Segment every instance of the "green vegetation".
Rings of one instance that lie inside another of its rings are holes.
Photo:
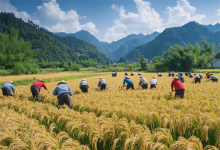
[[[212,43],[214,42],[216,46],[220,43],[220,31],[214,32],[212,32],[207,28],[195,22],[190,22],[180,27],[167,28],[153,40],[143,45],[136,47],[129,52],[125,57],[126,58],[130,60],[134,60],[140,56],[140,55],[144,55],[145,58],[150,59],[151,59],[155,56],[163,56],[165,52],[169,49],[170,46],[179,45],[184,46],[182,47],[187,47],[188,43],[190,43],[194,46],[198,41],[200,45],[202,45],[201,41],[204,41]],[[216,47],[213,51],[217,51],[218,47]]]
[[[204,68],[208,66],[215,58],[214,48],[214,44],[213,43],[210,47],[210,44],[204,41],[201,41],[203,46],[201,49],[198,43],[197,44],[193,46],[189,43],[188,47],[185,48],[179,45],[175,45],[175,47],[173,47],[171,46],[169,50],[164,54],[164,59],[159,57],[160,56],[155,56],[153,59],[155,67],[158,71],[174,70],[175,71],[190,71],[194,68]]]
[[[64,80],[66,81],[71,80],[82,78],[84,78],[98,76],[102,75],[102,76],[106,75],[110,75],[112,73],[106,73],[104,74],[95,74],[87,75],[73,76],[60,78],[48,79],[43,79],[44,83],[49,82],[59,81]],[[21,85],[28,85],[32,84],[36,81],[39,80],[35,77],[31,79],[27,79],[19,80],[14,81],[14,85],[16,86]],[[0,87],[2,87],[3,86],[5,82],[1,82],[3,83],[0,83]]]
[[[33,59],[33,55],[34,56],[38,54],[40,50],[38,49],[31,50],[31,44],[28,42],[23,42],[25,41],[21,38],[18,38],[18,30],[15,30],[13,27],[10,32],[10,35],[0,33],[0,65],[2,69],[11,69],[11,74],[30,74],[37,73],[39,70],[37,63],[36,65],[36,60]]]
[[[82,60],[88,60],[89,58],[96,59],[98,63],[102,63],[106,60],[110,60],[106,56],[99,51],[95,46],[87,42],[77,39],[74,37],[60,37],[49,32],[47,32],[42,28],[30,21],[27,23],[22,20],[15,17],[14,14],[10,13],[5,13],[1,12],[0,15],[0,33],[8,34],[9,36],[10,32],[11,27],[12,28],[19,29],[18,33],[18,37],[19,37],[23,38],[25,42],[28,42],[32,44],[32,48],[34,52],[35,50],[33,49],[41,49],[40,53],[37,53],[39,54],[33,57],[37,59],[38,59],[39,63],[50,62],[55,62],[60,61],[58,62],[64,63],[64,61],[68,59],[79,64]]]

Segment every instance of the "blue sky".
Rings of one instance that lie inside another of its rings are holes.
[[[220,0],[0,0],[0,12],[11,12],[15,13],[15,16],[21,18],[25,21],[29,19],[52,32],[59,32],[74,33],[83,30],[88,31],[100,40],[110,42],[118,40],[130,34],[137,34],[141,33],[145,35],[150,34],[156,31],[161,32],[166,28],[180,26],[190,21],[195,21],[202,24],[211,24],[220,23]]]

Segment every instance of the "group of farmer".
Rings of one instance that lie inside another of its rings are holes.
[[[53,95],[57,95],[58,103],[59,106],[64,104],[64,103],[70,107],[68,108],[72,108],[71,97],[73,93],[71,89],[63,79],[61,82],[59,82],[53,92]],[[172,75],[174,80],[172,81],[171,86],[172,92],[175,91],[175,97],[179,95],[182,99],[184,97],[185,89],[183,85],[184,79],[182,76],[182,72],[179,72],[177,76],[174,77],[174,72],[173,70]],[[38,80],[31,85],[30,90],[34,99],[40,102],[40,91],[42,87],[49,92],[49,90],[41,79]],[[14,87],[14,83],[13,81],[9,81],[3,85],[2,90],[4,96],[13,96],[11,92],[11,89],[14,94],[14,96],[16,95],[16,91]],[[132,88],[130,89],[134,89],[134,85],[132,81],[130,79],[126,71],[125,74],[125,78],[123,82],[124,87],[126,82],[127,83],[126,90]],[[79,85],[79,87],[83,93],[87,93],[88,91],[89,85],[85,78],[83,78]],[[137,73],[140,77],[140,81],[139,81],[138,85],[142,87],[142,89],[147,89],[148,87],[148,81],[143,76],[142,77],[140,72]],[[102,77],[100,77],[100,79],[98,83],[98,87],[100,87],[100,90],[107,90],[106,86],[107,84],[106,80]],[[199,82],[200,84],[202,77],[203,79],[203,75],[200,70],[200,72],[197,76],[196,72],[194,75],[194,79],[193,79],[195,83]],[[212,74],[208,72],[206,72],[206,78],[211,80],[214,81],[218,82],[218,78]],[[150,89],[155,88],[156,88],[157,82],[156,78],[152,77],[150,81]],[[158,72],[158,77],[162,76],[162,74]],[[186,77],[190,73],[185,73]],[[134,74],[132,71],[131,73],[132,77]],[[171,73],[167,74],[170,76]]]
[[[185,75],[191,77],[189,78],[193,78],[193,83],[201,83],[201,79],[203,78],[203,75],[201,71],[200,70],[199,74],[194,73],[194,78],[193,75],[189,72],[190,73],[185,72]],[[210,81],[217,82],[218,82],[218,78],[217,77],[213,75],[213,73],[210,74],[209,72],[206,72],[206,79],[211,79],[209,80],[205,80],[208,81],[212,80]],[[181,72],[179,72],[178,75],[176,75],[183,84],[184,82],[185,81],[183,77],[183,73]],[[172,74],[171,73],[170,71],[168,74],[168,76],[172,76],[171,75],[174,77],[175,74],[173,70]]]

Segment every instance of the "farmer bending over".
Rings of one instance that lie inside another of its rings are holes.
[[[193,76],[190,72],[189,74],[189,77],[192,78],[193,78]]]
[[[138,75],[141,75],[140,71],[139,73],[138,71]]]
[[[125,73],[126,77],[128,74],[126,71]]]
[[[194,74],[194,81],[195,83],[199,82],[200,84],[201,81],[200,76],[195,73]]]
[[[173,87],[175,87],[175,98],[177,96],[181,96],[181,98],[184,98],[185,89],[182,83],[183,82],[180,82],[178,77],[174,77],[176,78],[172,78],[174,79],[171,83],[171,89],[173,93],[173,90],[174,92]]]
[[[148,87],[148,83],[146,79],[141,76],[140,77],[139,85],[142,86],[142,89],[147,89]]]
[[[33,97],[33,99],[37,98],[37,101],[40,102],[40,91],[42,87],[46,90],[47,90],[49,94],[49,89],[45,86],[44,82],[40,79],[39,80],[35,82],[32,84],[30,89]]]
[[[158,74],[158,77],[162,77],[162,75],[159,71],[157,74]]]
[[[185,75],[188,76],[188,74],[189,73],[185,72]]]
[[[150,89],[155,88],[156,88],[157,83],[157,79],[156,81],[155,77],[152,77],[151,81],[150,79],[150,85],[151,83]]]
[[[106,88],[106,84],[107,86],[106,80],[102,77],[100,77],[100,79],[98,83],[98,87],[101,87],[100,90],[105,90]]]
[[[209,72],[206,72],[206,78],[209,79],[211,75]]]
[[[125,85],[125,81],[127,84],[126,90],[132,88],[134,91],[134,87],[133,83],[129,78],[129,76],[126,76],[123,82],[124,87]]]
[[[60,105],[64,105],[65,102],[66,106],[67,104],[69,108],[72,109],[72,106],[71,97],[73,94],[72,90],[70,88],[64,80],[62,80],[62,81],[58,83],[56,88],[54,89],[53,94],[53,95],[57,95],[58,101],[58,110]]]
[[[172,75],[173,78],[175,74],[173,70]]]
[[[14,82],[12,81],[8,81],[10,82],[5,83],[2,88],[2,92],[4,96],[13,96],[11,92],[11,90],[12,88],[12,92],[14,93],[14,96],[16,96],[16,91],[15,93],[14,84],[13,86]]]
[[[135,75],[134,74],[132,70],[131,72],[131,76]]]
[[[181,82],[184,83],[185,80],[184,79],[181,74],[179,77],[178,77]]]
[[[212,74],[211,73],[210,77],[213,82],[218,82],[218,78]]]
[[[200,70],[199,77],[200,75],[200,79],[204,78],[203,77],[203,75],[201,71]]]
[[[80,83],[79,87],[83,93],[88,93],[89,84],[88,83],[84,77]]]
[[[171,76],[171,72],[169,72],[168,74],[169,78]]]

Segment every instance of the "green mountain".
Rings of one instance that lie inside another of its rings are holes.
[[[127,59],[134,60],[140,56],[140,55],[144,55],[144,57],[148,59],[152,59],[155,56],[161,56],[169,49],[170,45],[174,46],[176,44],[181,45],[185,47],[187,46],[189,42],[193,45],[199,42],[201,46],[201,40],[203,40],[211,43],[214,42],[216,46],[215,51],[218,49],[218,46],[220,42],[220,31],[214,32],[215,33],[212,32],[207,28],[195,22],[190,22],[180,27],[168,28],[166,29],[153,40],[143,45],[138,46],[133,49],[125,56]]]
[[[204,25],[205,27],[209,29],[209,30],[213,32],[220,31],[220,24],[218,23],[214,24],[216,25]]]
[[[77,37],[76,38],[87,42],[92,44],[97,47],[97,49],[103,53],[108,56],[111,51],[112,50],[108,48],[109,43],[105,42],[101,42],[94,36],[87,31],[81,30],[81,31],[74,33],[69,33],[69,34],[62,32],[57,33],[53,33],[53,34],[64,37],[71,36]]]
[[[131,50],[135,47],[146,43],[154,39],[160,33],[156,32],[152,33],[151,35],[147,35],[145,36],[142,34],[137,34],[139,35],[134,34],[128,35],[128,36],[117,41],[115,41],[111,43],[104,42],[100,42],[97,38],[88,32],[83,30],[80,31],[75,33],[69,33],[69,34],[61,32],[57,33],[53,33],[56,35],[63,36],[61,37],[73,36],[77,38],[90,43],[97,47],[100,51],[107,55],[108,57],[118,59],[121,57],[119,56],[124,56]]]
[[[0,13],[0,32],[3,33],[9,34],[10,32],[10,28],[18,28],[19,30],[19,37],[21,37],[26,41],[30,42],[32,45],[32,49],[41,49],[41,52],[36,56],[34,57],[36,58],[40,61],[50,61],[48,62],[58,61],[62,62],[68,59],[79,63],[81,59],[82,60],[90,58],[95,59],[99,62],[104,62],[105,60],[109,60],[106,55],[105,55],[98,50],[95,46],[87,42],[77,39],[74,37],[60,37],[55,35],[36,25],[31,21],[25,22],[21,19],[15,17],[14,14],[10,13],[2,13],[4,12]]]
[[[123,44],[110,56],[117,59],[121,58],[119,57],[121,56],[126,56],[133,48],[146,43],[152,40],[157,36],[160,34],[157,32],[155,32],[149,35],[144,36],[140,38],[133,39],[128,41],[124,44]]]

